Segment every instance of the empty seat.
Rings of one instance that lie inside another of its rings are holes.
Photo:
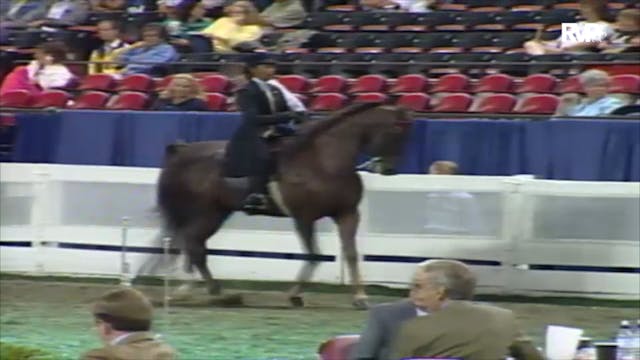
[[[504,74],[493,74],[484,77],[479,80],[478,84],[474,87],[473,91],[477,93],[480,92],[510,92],[512,89],[514,81],[512,77],[508,75]]]
[[[337,93],[327,93],[323,94],[320,94],[314,98],[309,108],[312,111],[333,111],[338,110],[344,107],[347,103],[347,98],[345,95]]]
[[[611,84],[610,93],[617,93],[640,94],[640,76],[633,74],[619,74],[621,75],[616,75],[611,78]]]
[[[360,103],[367,102],[380,103],[384,103],[388,101],[388,96],[382,93],[374,92],[370,92],[366,93],[358,93],[354,99],[354,102]]]
[[[336,75],[327,75],[319,78],[310,92],[313,93],[319,93],[340,92],[344,89],[347,83],[346,79],[344,77]]]
[[[515,112],[519,113],[536,114],[554,114],[559,104],[559,99],[557,96],[549,94],[537,94],[528,97],[522,100],[515,110]]]
[[[565,79],[560,83],[556,89],[556,93],[560,94],[571,93],[582,93],[583,91],[582,85],[580,79],[578,75],[574,75]]]
[[[223,94],[219,93],[207,93],[206,98],[208,109],[211,111],[227,111],[227,105],[228,101],[227,97]]]
[[[431,89],[430,93],[441,92],[463,92],[468,90],[470,81],[466,75],[460,74],[450,74],[441,77],[433,88]]]
[[[12,90],[4,93],[0,96],[0,107],[17,107],[15,108],[24,107],[28,107],[32,101],[32,97],[29,91],[25,90]]]
[[[439,103],[430,111],[434,112],[467,112],[473,101],[473,97],[471,95],[463,93],[459,93],[455,94],[450,94],[446,95],[440,99]]]
[[[71,98],[70,94],[64,91],[60,90],[46,90],[38,95],[35,100],[31,107],[38,108],[50,108],[48,107],[62,108],[66,107],[67,103]]]
[[[404,93],[397,99],[396,104],[397,106],[401,106],[414,111],[420,112],[428,110],[430,105],[430,97],[423,93]]]
[[[517,88],[515,91],[517,93],[525,93],[529,92],[540,93],[545,93],[552,92],[556,86],[557,80],[554,76],[546,74],[535,74],[526,77],[523,81]]]
[[[485,97],[479,98],[477,109],[473,112],[484,113],[507,113],[512,111],[517,101],[516,97],[510,94],[492,94]]]
[[[219,74],[214,74],[206,76],[199,80],[199,83],[203,90],[208,93],[224,93],[229,91],[231,84],[229,79],[227,76]]]
[[[349,88],[347,92],[351,94],[357,93],[370,92],[379,92],[383,91],[385,87],[387,82],[386,78],[380,75],[370,74],[359,77]]]
[[[277,80],[284,86],[289,90],[294,93],[299,93],[306,92],[309,86],[309,80],[303,76],[299,75],[291,74],[293,75],[287,75],[279,76]]]
[[[78,90],[91,90],[108,91],[112,89],[116,83],[116,81],[112,75],[106,74],[92,74],[84,77],[81,81],[78,87]]]
[[[106,93],[98,91],[86,91],[88,92],[81,93],[78,97],[74,99],[72,104],[68,107],[75,109],[103,109],[110,95]]]
[[[143,74],[133,74],[125,77],[120,81],[116,88],[116,91],[148,91],[152,89],[154,85],[153,79],[149,75]]]
[[[113,110],[144,110],[148,102],[148,96],[142,93],[134,92],[123,92],[118,95],[108,104],[107,103],[107,108]]]
[[[421,92],[425,90],[428,84],[428,79],[424,76],[420,74],[409,74],[401,76],[397,79],[395,84],[389,91],[389,93],[410,93]]]

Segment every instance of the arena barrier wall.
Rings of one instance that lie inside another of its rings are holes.
[[[402,173],[424,173],[431,162],[438,160],[456,161],[467,175],[508,176],[518,174],[534,174],[537,178],[585,181],[640,181],[640,121],[600,119],[555,119],[547,121],[514,121],[515,115],[504,115],[502,119],[459,119],[452,116],[447,119],[418,120],[414,124],[398,169]],[[177,141],[228,140],[240,123],[240,115],[236,113],[113,111],[85,111],[75,110],[34,113],[22,113],[15,115],[19,129],[13,158],[15,162],[144,167],[161,167],[164,146]]]
[[[367,191],[361,207],[362,217],[358,240],[364,278],[368,284],[406,287],[416,262],[429,258],[451,258],[466,261],[479,273],[480,292],[518,294],[564,294],[595,297],[640,298],[640,183],[632,183],[537,180],[530,176],[499,177],[406,175],[386,176],[362,173]],[[132,267],[137,268],[145,257],[161,255],[160,244],[153,243],[158,231],[158,217],[153,211],[155,186],[159,170],[151,168],[1,163],[0,192],[0,271],[47,275],[120,276],[121,217],[130,217],[127,248]],[[215,276],[225,279],[291,281],[302,264],[303,252],[289,220],[235,214],[216,237],[209,241],[209,264]],[[323,220],[318,225],[320,249],[323,256],[313,281],[334,284],[347,284],[348,279],[335,229],[331,221]]]

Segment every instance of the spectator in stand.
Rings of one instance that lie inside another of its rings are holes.
[[[168,35],[164,27],[160,24],[151,23],[145,25],[142,30],[142,41],[137,42],[126,48],[117,56],[118,61],[126,65],[122,73],[126,75],[136,73],[153,73],[162,64],[172,62],[178,59],[178,55],[174,47],[167,43],[168,39]]]
[[[12,90],[26,90],[36,94],[43,90],[67,86],[75,77],[62,62],[66,59],[67,54],[67,50],[63,43],[56,42],[50,42],[39,45],[34,52],[34,60],[27,65],[16,67],[4,80],[0,91],[0,95]]]
[[[201,1],[195,1],[181,7],[180,9],[181,31],[182,33],[199,32],[203,30],[213,23],[213,19],[206,16],[206,9],[204,5]]]
[[[419,264],[412,281],[411,296],[413,302],[427,314],[403,322],[396,336],[389,359],[404,359],[416,357],[439,357],[472,360],[504,359],[509,356],[519,360],[543,360],[543,356],[538,352],[529,339],[522,334],[512,311],[493,306],[471,302],[476,288],[476,276],[464,263],[453,260],[429,260]]]
[[[111,74],[118,74],[121,70],[116,63],[109,63],[117,60],[118,53],[124,50],[128,45],[121,37],[121,24],[113,20],[103,20],[97,23],[97,29],[98,37],[103,41],[103,45],[99,48],[93,51],[90,56],[88,70],[88,74],[96,74],[100,73]]]
[[[127,0],[91,0],[91,10],[95,12],[124,11],[127,4]]]
[[[195,78],[188,74],[179,74],[173,76],[171,81],[167,87],[160,95],[158,99],[152,106],[152,110],[169,111],[209,111],[205,99],[205,94]]]
[[[613,34],[605,41],[597,46],[605,53],[636,52],[640,52],[640,9],[626,9],[619,12],[617,16]]]
[[[419,13],[430,12],[435,4],[436,0],[361,0],[360,3],[365,9],[371,9],[381,11],[397,11]]]
[[[140,292],[132,288],[121,288],[107,293],[100,297],[93,305],[91,311],[95,322],[95,326],[101,341],[105,344],[102,348],[90,350],[81,356],[81,360],[104,360],[108,359],[131,360],[172,360],[176,358],[175,352],[171,347],[160,340],[154,334],[150,332],[153,318],[153,307],[150,301]]]
[[[10,1],[2,1],[3,5],[6,6],[6,12],[3,11],[0,17],[1,22],[2,20],[2,27],[10,27],[13,25],[25,24],[36,20],[41,19],[45,16],[50,5],[50,1],[40,0],[12,0]]]
[[[230,53],[239,50],[243,43],[256,43],[262,35],[262,27],[255,24],[259,23],[259,15],[254,5],[248,1],[237,1],[226,8],[226,16],[220,18],[200,33],[201,34],[212,39],[215,52],[223,53]]]
[[[307,14],[301,1],[299,0],[275,0],[274,2],[260,13],[259,21],[258,25],[275,28],[287,28],[296,26],[303,22],[306,18]]]
[[[53,26],[72,26],[81,24],[88,19],[90,8],[89,0],[60,0],[51,2],[51,6],[47,10],[46,14],[43,18],[32,21],[28,23],[28,27]]]
[[[598,42],[582,43],[562,43],[560,38],[550,41],[541,41],[540,38],[542,32],[541,28],[534,39],[529,41],[525,42],[523,46],[528,54],[535,55],[570,52],[579,52],[592,51],[597,49]],[[613,29],[610,23],[611,17],[607,6],[607,2],[602,0],[580,0],[580,9],[581,15],[585,20],[581,22],[591,24],[605,34],[605,38],[613,35]]]
[[[582,97],[577,94],[564,94],[561,98],[561,103],[556,113],[557,116],[604,116],[609,114],[619,107],[626,105],[626,102],[613,95],[609,94],[610,79],[608,74],[601,70],[592,69],[586,71],[580,75],[580,81],[586,96]]]

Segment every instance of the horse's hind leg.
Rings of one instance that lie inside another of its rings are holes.
[[[309,257],[304,264],[298,274],[295,285],[289,291],[289,300],[293,306],[300,307],[304,305],[303,299],[300,295],[304,285],[306,283],[310,280],[318,264],[317,256],[319,252],[318,251],[315,235],[314,223],[311,221],[305,221],[297,219],[295,221],[296,229],[302,241],[302,243]]]
[[[217,295],[221,293],[222,289],[218,281],[214,279],[207,265],[207,253],[206,240],[219,230],[230,214],[229,211],[211,216],[204,216],[197,221],[193,222],[183,233],[185,244],[185,249],[188,259],[189,267],[195,266],[198,270],[206,283],[208,293],[212,295]]]
[[[354,288],[354,296],[353,305],[358,309],[368,309],[368,300],[363,284],[359,267],[357,247],[356,246],[356,234],[360,218],[357,208],[352,211],[343,213],[333,218],[338,227],[343,252],[347,263],[352,285]]]

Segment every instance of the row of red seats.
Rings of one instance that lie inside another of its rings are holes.
[[[475,93],[484,92],[525,93],[555,93],[559,94],[583,91],[577,75],[561,80],[549,74],[536,74],[520,79],[504,74],[492,74],[475,81],[463,74],[449,74],[436,79],[430,79],[420,74],[408,74],[395,79],[389,79],[381,75],[370,74],[351,80],[339,75],[328,75],[312,80],[300,75],[283,75],[277,79],[292,92],[302,94],[331,93],[329,92],[352,94],[368,92],[379,92],[391,94],[397,94],[413,92],[438,93],[445,92],[462,92]],[[98,75],[89,75],[83,78],[77,90],[120,91],[137,91],[141,92],[158,91],[164,88],[172,78],[169,76],[157,82],[148,76],[140,74],[131,75],[118,82],[111,76],[100,74]],[[200,77],[199,82],[206,93],[230,93],[234,89],[231,81],[223,74],[211,74]],[[611,93],[640,94],[640,76],[632,74],[620,74],[612,77]]]
[[[121,92],[115,95],[99,91],[84,91],[74,98],[70,93],[62,90],[47,90],[33,97],[27,90],[16,90],[5,93],[0,99],[0,107],[15,108],[54,108],[87,109],[130,110],[145,110],[149,108],[151,98],[146,94],[141,92],[129,91]],[[206,93],[206,101],[210,111],[226,111],[229,102],[227,96],[219,93]]]
[[[371,92],[357,93],[352,97],[339,93],[324,93],[314,96],[311,100],[303,95],[298,95],[303,102],[307,103],[311,111],[334,111],[342,108],[353,102],[371,102],[394,103],[419,112],[466,112],[471,111],[479,113],[507,113],[511,112],[535,114],[553,114],[559,103],[558,96],[547,94],[541,94],[530,96],[520,100],[511,94],[496,94],[474,97],[465,93],[451,93],[435,101],[426,93],[405,93],[400,95],[394,100],[386,94]],[[5,94],[0,101],[0,107],[25,108],[53,108],[127,110],[147,110],[150,104],[150,97],[145,93],[126,91],[112,96],[108,93],[96,91],[88,91],[81,93],[73,99],[69,93],[61,90],[50,90],[33,97],[25,90],[16,90]],[[219,93],[207,93],[207,103],[210,111],[235,111],[231,100],[226,95]]]

